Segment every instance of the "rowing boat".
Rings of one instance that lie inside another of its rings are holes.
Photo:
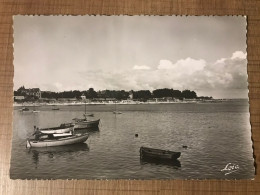
[[[45,134],[54,134],[67,133],[74,130],[74,125],[69,123],[70,124],[62,124],[58,127],[54,127],[48,128],[39,129],[40,133]]]
[[[140,157],[143,158],[149,158],[160,159],[171,160],[175,160],[179,158],[181,154],[181,152],[175,152],[167,150],[156,149],[152,148],[142,147],[140,149]]]
[[[28,139],[27,142],[26,146],[27,148],[36,147],[46,147],[61,146],[74,144],[81,143],[85,142],[88,138],[88,134],[77,134],[67,137],[46,139],[41,140],[32,139]]]
[[[74,129],[76,130],[94,128],[98,128],[100,120],[101,119],[95,120],[89,120],[88,121],[87,116],[89,116],[93,117],[95,115],[93,114],[87,114],[86,111],[86,101],[85,104],[85,111],[83,115],[85,117],[82,119],[76,118],[72,119],[74,122],[74,126],[75,124]]]
[[[83,129],[94,128],[98,128],[100,120],[101,119],[95,120],[80,119],[76,119],[75,122],[75,124],[74,129],[76,130]]]

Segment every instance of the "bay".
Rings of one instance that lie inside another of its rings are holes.
[[[33,132],[33,126],[46,127],[57,126],[62,123],[69,122],[76,117],[81,117],[84,111],[84,106],[56,106],[61,109],[53,111],[51,106],[36,107],[39,113],[19,113],[18,108],[14,108],[12,151],[10,174],[11,179],[252,179],[255,173],[251,135],[249,105],[247,100],[231,100],[217,103],[185,103],[163,104],[150,104],[116,105],[117,110],[124,114],[116,115],[112,113],[115,109],[115,105],[87,105],[87,112],[95,114],[93,119],[101,118],[99,130],[87,131],[90,135],[87,141],[83,144],[35,149],[26,149],[26,140]],[[140,146],[144,146],[181,152],[179,163],[165,164],[140,160],[139,152]],[[229,163],[239,164],[239,169],[233,173],[225,175],[221,170]]]

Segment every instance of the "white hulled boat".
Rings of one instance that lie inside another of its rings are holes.
[[[53,134],[57,133],[55,134],[67,133],[71,131],[74,131],[74,125],[70,123],[68,124],[62,124],[58,127],[45,128],[41,129],[37,129],[36,131],[38,131],[43,134]]]
[[[26,147],[28,148],[35,147],[46,147],[61,146],[74,144],[81,143],[85,142],[88,138],[88,134],[75,134],[75,135],[58,138],[53,138],[39,139],[27,139]]]

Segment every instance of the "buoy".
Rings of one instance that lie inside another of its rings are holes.
[[[135,134],[135,137],[138,137],[138,134]]]

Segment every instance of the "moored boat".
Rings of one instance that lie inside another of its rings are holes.
[[[143,165],[149,164],[158,165],[165,165],[170,166],[176,168],[182,167],[181,166],[181,162],[177,159],[174,160],[170,159],[162,159],[152,158],[146,157],[144,158],[140,158],[140,164]]]
[[[31,110],[29,108],[25,107],[24,107],[18,111],[25,112],[31,112]]]
[[[66,137],[74,135],[73,134],[73,132],[71,131],[67,133],[58,133],[52,134],[54,138],[55,137]]]
[[[122,112],[118,111],[116,105],[116,101],[115,103],[115,111],[114,109],[113,114],[117,114],[115,115],[119,114],[122,114]]]
[[[86,114],[88,113],[84,114],[83,116],[87,116],[94,117],[94,114],[92,113]]]
[[[70,123],[68,124],[62,124],[58,127],[45,128],[41,129],[36,129],[39,131],[41,132],[39,133],[46,134],[54,134],[67,133],[71,131],[74,131],[74,125]]]
[[[34,107],[32,111],[34,113],[39,113],[41,111],[37,110],[36,111],[35,105],[34,103],[34,106],[32,107]]]
[[[122,112],[118,111],[113,111],[113,114],[122,114]]]
[[[75,120],[75,124],[74,129],[76,130],[81,129],[96,128],[99,126],[100,119],[96,120],[87,120],[86,118],[84,119],[73,119]]]
[[[47,134],[43,134],[41,133],[37,135],[38,137],[38,139],[43,139],[52,138],[56,138],[60,137],[58,138],[64,137],[68,137],[73,135],[73,132],[71,131],[67,133],[61,133]]]
[[[171,160],[175,160],[179,158],[181,154],[181,152],[176,152],[165,150],[150,148],[145,147],[141,147],[140,150],[140,158],[151,158],[158,159]]]
[[[53,139],[55,138],[47,139],[38,139],[40,140],[34,139],[28,139],[26,145],[27,148],[36,147],[44,147],[61,146],[74,144],[81,143],[85,142],[88,138],[88,134],[76,134],[71,136],[59,138]]]
[[[85,111],[83,115],[85,117],[82,119],[75,118],[71,120],[74,120],[74,129],[77,130],[81,129],[98,128],[100,120],[101,119],[93,120],[89,120],[88,121],[87,116],[94,116],[94,114],[90,114],[90,115],[86,113],[86,101],[85,104]]]
[[[84,143],[78,143],[71,145],[67,145],[52,147],[47,147],[29,148],[31,149],[27,152],[32,152],[34,151],[42,154],[51,153],[65,153],[70,152],[85,151],[89,151],[89,147],[87,143],[86,142]]]

